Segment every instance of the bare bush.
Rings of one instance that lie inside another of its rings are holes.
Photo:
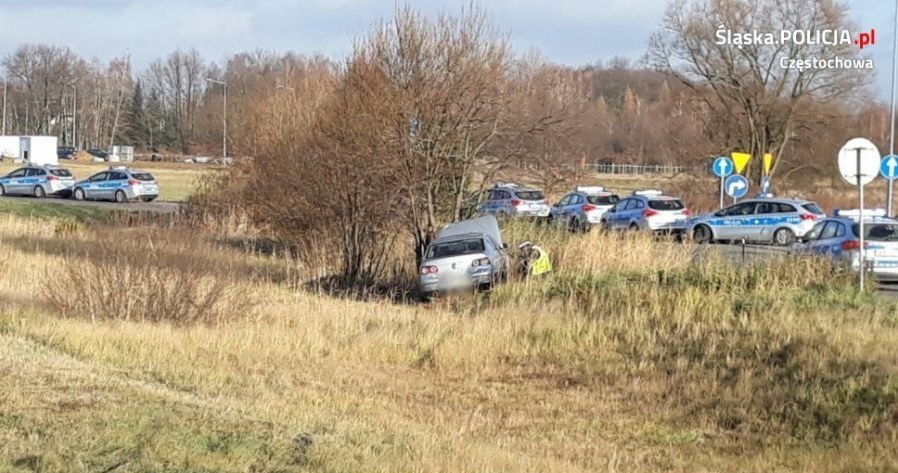
[[[252,294],[246,284],[238,282],[226,264],[212,257],[209,249],[197,244],[185,243],[171,250],[162,251],[149,239],[105,240],[104,244],[73,252],[61,258],[60,262],[47,270],[41,290],[49,305],[64,317],[89,319],[93,322],[108,321],[164,322],[179,325],[200,324],[216,324],[244,316],[251,311],[254,304]]]

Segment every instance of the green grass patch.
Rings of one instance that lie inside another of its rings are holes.
[[[0,199],[0,214],[8,214],[20,217],[50,220],[61,219],[70,219],[83,223],[95,223],[109,221],[118,211],[99,207],[62,204],[23,200]]]

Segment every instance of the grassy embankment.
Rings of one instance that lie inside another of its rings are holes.
[[[508,228],[507,240],[534,239],[549,247],[558,260],[554,277],[502,287],[492,295],[445,300],[427,306],[341,299],[300,291],[310,268],[235,250],[200,232],[121,227],[103,238],[83,229],[60,236],[55,221],[0,215],[0,418],[0,469],[15,471],[558,471],[888,471],[898,460],[897,307],[870,295],[855,295],[843,278],[818,262],[778,263],[737,270],[712,259],[693,264],[692,247],[599,235],[577,236],[520,226]]]

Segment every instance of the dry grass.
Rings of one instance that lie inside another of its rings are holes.
[[[489,296],[446,300],[427,306],[330,298],[290,289],[291,282],[311,276],[311,269],[285,270],[284,263],[203,242],[194,243],[140,229],[114,231],[136,248],[149,248],[140,234],[172,246],[151,261],[160,268],[196,267],[196,257],[215,262],[202,267],[215,274],[227,267],[256,295],[252,317],[228,317],[217,325],[120,320],[93,324],[85,318],[59,318],[33,281],[86,248],[105,247],[84,233],[60,239],[51,223],[0,217],[0,254],[8,260],[0,279],[0,369],[6,392],[0,399],[0,465],[27,471],[159,471],[522,471],[545,472],[608,471],[885,471],[898,460],[896,356],[896,305],[846,290],[838,276],[816,261],[737,269],[720,267],[710,260],[690,265],[689,247],[637,239],[624,244],[597,233],[583,237],[546,229],[508,228],[509,241],[533,234],[560,259],[556,276],[508,286]]]

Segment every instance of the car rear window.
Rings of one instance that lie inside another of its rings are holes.
[[[483,252],[485,249],[483,239],[472,239],[455,241],[435,244],[430,247],[427,254],[427,259],[434,259],[458,256]]]
[[[72,174],[69,170],[65,169],[52,169],[49,171],[52,175],[60,177],[70,177],[73,175]]]
[[[586,198],[590,204],[597,205],[611,205],[615,204],[620,201],[618,195],[591,195]]]
[[[658,200],[649,200],[648,204],[650,208],[655,210],[662,211],[672,211],[681,210],[685,208],[683,204],[680,200],[676,199],[662,199]]]
[[[813,203],[810,203],[802,205],[803,208],[809,212],[819,215],[825,215],[825,213],[817,204]]]
[[[865,239],[868,241],[877,241],[881,242],[898,241],[898,224],[892,223],[883,223],[879,224],[871,223],[866,223],[864,227]],[[854,224],[852,230],[855,237],[859,237],[859,224]]]
[[[516,194],[519,199],[532,201],[535,200],[544,200],[544,194],[540,191],[517,191]]]
[[[142,181],[154,181],[155,179],[153,175],[149,173],[138,172],[136,173],[132,173],[132,176],[136,179]]]

